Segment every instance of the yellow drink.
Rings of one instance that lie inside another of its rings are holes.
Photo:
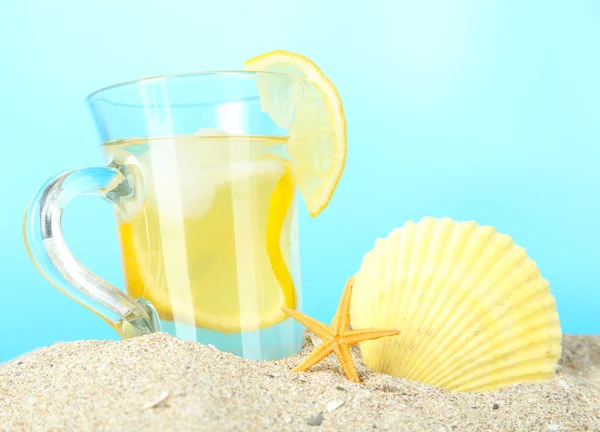
[[[104,150],[107,158],[127,165],[138,190],[146,189],[146,195],[129,198],[123,202],[124,214],[117,217],[127,291],[133,298],[143,297],[154,305],[163,324],[173,325],[179,337],[191,331],[190,338],[196,339],[199,331],[206,330],[223,334],[253,332],[276,325],[287,318],[280,307],[297,308],[297,296],[292,271],[297,272],[296,210],[294,187],[291,177],[277,153],[285,148],[286,138],[223,135],[211,136],[182,135],[162,138],[121,140],[105,143]]]

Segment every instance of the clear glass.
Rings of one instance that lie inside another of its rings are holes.
[[[36,193],[25,215],[24,232],[30,255],[42,273],[59,289],[105,319],[125,338],[161,330],[180,338],[213,345],[222,350],[253,359],[276,359],[298,352],[303,344],[302,328],[280,310],[282,306],[301,310],[297,228],[297,193],[287,166],[292,163],[286,151],[287,131],[304,90],[304,82],[290,75],[243,71],[203,73],[158,77],[116,85],[93,93],[87,99],[101,138],[107,166],[66,172],[51,179]],[[60,226],[62,211],[72,199],[83,194],[95,194],[111,202],[115,207],[125,280],[125,292],[107,283],[80,264],[65,245]]]

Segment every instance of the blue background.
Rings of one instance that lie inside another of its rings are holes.
[[[408,221],[427,215],[452,217],[492,225],[514,237],[538,263],[557,299],[563,330],[569,333],[600,333],[600,240],[598,187],[600,183],[600,1],[399,2],[394,0],[363,2],[308,0],[209,1],[59,1],[0,1],[0,129],[2,170],[0,176],[0,290],[0,361],[54,341],[93,338],[118,338],[104,322],[51,287],[30,262],[22,242],[21,219],[29,197],[48,177],[61,170],[102,163],[97,134],[82,99],[93,90],[117,82],[149,76],[190,71],[241,68],[245,59],[276,48],[304,53],[320,65],[341,92],[347,116],[349,148],[346,170],[329,208],[317,219],[310,219],[302,207],[300,224],[303,290],[307,312],[323,320],[331,319],[346,278],[358,268],[362,255],[372,247],[375,238]],[[71,206],[65,216],[67,242],[86,265],[113,283],[123,286],[112,209],[95,198],[82,198]]]

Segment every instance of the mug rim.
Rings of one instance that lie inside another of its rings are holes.
[[[279,72],[263,71],[241,70],[217,70],[213,71],[187,72],[182,73],[159,75],[124,81],[103,87],[90,93],[85,99],[86,102],[89,102],[96,97],[107,92],[120,88],[129,86],[138,85],[142,83],[149,83],[153,81],[157,81],[169,79],[186,78],[197,76],[197,77],[216,75],[233,75],[248,76],[255,75],[278,76],[285,77],[299,82],[299,84],[304,85],[306,81],[300,77],[293,75]]]

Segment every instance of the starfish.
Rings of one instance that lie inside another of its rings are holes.
[[[356,383],[360,382],[352,359],[350,347],[364,341],[376,339],[383,337],[398,335],[400,331],[393,329],[350,329],[350,305],[354,278],[350,277],[347,282],[336,313],[330,326],[328,326],[300,312],[285,307],[281,309],[287,314],[305,326],[322,339],[322,343],[317,346],[308,357],[291,371],[296,372],[302,372],[321,361],[331,353],[335,353],[348,379]]]

